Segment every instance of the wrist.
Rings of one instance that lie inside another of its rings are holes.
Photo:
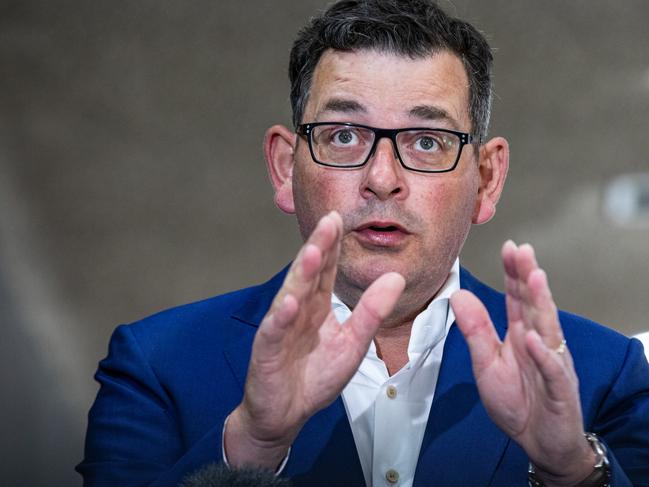
[[[611,474],[607,451],[606,447],[594,433],[584,433],[584,439],[588,446],[589,450],[585,457],[582,455],[582,460],[575,462],[572,466],[572,471],[567,475],[558,475],[536,468],[531,462],[529,465],[529,473],[528,478],[530,487],[570,486],[575,487],[609,487]]]
[[[260,438],[250,426],[239,406],[226,418],[224,426],[223,439],[224,458],[228,467],[235,468],[251,467],[268,469],[275,471],[283,466],[290,450],[290,441],[268,440]]]

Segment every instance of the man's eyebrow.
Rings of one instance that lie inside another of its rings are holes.
[[[411,116],[427,120],[431,120],[435,121],[442,120],[449,122],[453,127],[457,128],[458,124],[456,120],[445,110],[439,107],[428,105],[420,105],[411,109],[409,112]]]
[[[318,112],[318,116],[324,112],[336,112],[347,113],[360,112],[364,113],[367,111],[365,107],[359,103],[353,100],[338,98],[332,98],[326,102],[322,108]]]
[[[409,115],[418,118],[429,121],[445,121],[450,124],[456,130],[459,126],[458,122],[443,108],[431,105],[418,105],[409,110]],[[356,101],[342,98],[332,98],[325,103],[315,116],[317,117],[326,112],[353,113],[366,113],[367,109],[363,105]]]

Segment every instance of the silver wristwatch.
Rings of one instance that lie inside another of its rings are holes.
[[[585,479],[574,487],[610,487],[611,474],[609,461],[607,454],[607,449],[603,442],[593,433],[586,432],[584,435],[594,452],[596,458],[592,473]],[[544,487],[544,483],[537,477],[534,465],[530,462],[528,472],[528,483],[529,487]]]

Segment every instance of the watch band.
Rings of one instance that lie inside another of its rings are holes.
[[[593,433],[586,432],[584,435],[594,452],[596,458],[592,473],[578,484],[574,487],[611,487],[611,472],[605,444]],[[528,472],[528,483],[529,487],[545,487],[544,483],[536,474],[536,470],[533,464],[530,462]]]

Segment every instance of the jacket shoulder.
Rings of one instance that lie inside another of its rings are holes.
[[[237,290],[164,310],[129,324],[121,325],[118,330],[125,328],[136,338],[143,352],[152,351],[166,344],[178,346],[187,341],[194,342],[209,338],[221,338],[229,334],[233,326],[238,323],[256,328],[267,311],[283,280],[286,268],[263,284]]]

